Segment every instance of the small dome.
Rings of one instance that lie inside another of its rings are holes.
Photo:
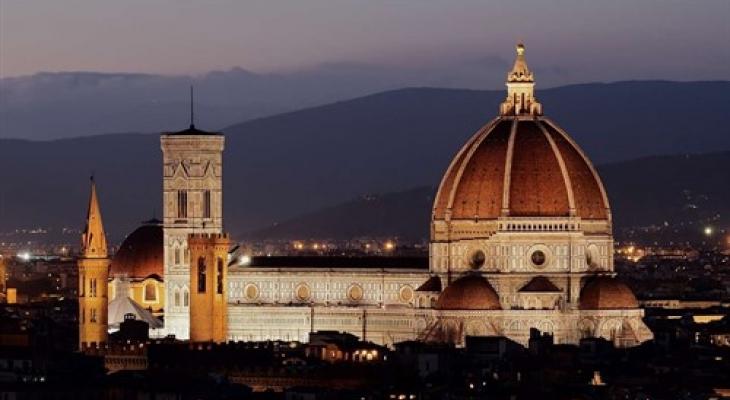
[[[156,275],[160,277],[164,277],[164,267],[163,232],[162,227],[159,221],[154,220],[146,222],[129,235],[124,241],[115,255],[112,260],[110,270],[110,276],[122,275],[131,278],[145,278],[152,275]]]
[[[497,293],[491,285],[485,278],[475,275],[468,275],[458,279],[449,285],[440,295],[435,308],[442,310],[498,310],[502,308]]]
[[[580,309],[587,310],[618,309],[634,309],[639,308],[639,304],[632,290],[625,284],[615,278],[602,276],[594,278],[586,283],[581,292],[579,301]]]

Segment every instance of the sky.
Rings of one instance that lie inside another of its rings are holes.
[[[730,0],[659,1],[653,0],[599,1],[539,0],[529,1],[336,0],[245,1],[231,0],[107,0],[0,0],[0,77],[14,77],[45,71],[141,72],[177,75],[202,73],[239,67],[260,73],[301,71],[335,63],[348,63],[412,69],[442,69],[454,64],[503,63],[513,56],[513,45],[520,40],[526,42],[528,61],[558,77],[559,83],[640,79],[705,80],[730,78]]]

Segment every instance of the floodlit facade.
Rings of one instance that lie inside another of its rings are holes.
[[[310,332],[325,330],[345,331],[385,346],[404,340],[450,342],[463,346],[466,336],[501,335],[526,345],[532,328],[554,335],[556,343],[577,343],[582,337],[605,337],[620,346],[633,346],[653,337],[642,321],[643,312],[630,289],[614,277],[611,211],[605,189],[591,161],[563,129],[543,114],[543,109],[534,92],[535,79],[526,62],[524,45],[519,44],[515,63],[507,76],[507,96],[497,116],[477,131],[455,156],[444,175],[435,198],[432,215],[429,268],[390,263],[387,259],[372,265],[346,265],[288,264],[285,256],[268,265],[238,265],[226,259],[222,270],[218,264],[223,255],[222,190],[222,167],[223,135],[194,129],[162,135],[163,167],[163,277],[164,331],[179,338],[209,341],[234,340],[306,340]],[[210,260],[199,262],[200,254],[211,254]],[[189,245],[196,246],[192,257]]]
[[[107,290],[109,263],[107,244],[95,183],[92,177],[86,225],[82,235],[81,253],[78,259],[79,299],[79,349],[88,347],[104,345],[107,341],[108,298]]]
[[[519,44],[515,63],[507,78],[507,97],[500,107],[498,116],[474,134],[457,154],[443,177],[436,197],[432,216],[429,272],[409,268],[364,270],[341,268],[233,268],[229,274],[229,338],[249,340],[282,339],[304,340],[309,331],[326,329],[349,332],[384,345],[408,339],[462,343],[467,335],[503,335],[526,345],[531,327],[554,335],[557,343],[577,343],[582,337],[599,336],[613,340],[618,345],[631,346],[653,337],[642,321],[643,313],[630,289],[613,278],[613,242],[610,209],[605,189],[593,165],[573,140],[555,122],[543,116],[543,110],[534,93],[534,76],[527,66],[524,45]]]
[[[161,146],[163,157],[163,255],[166,302],[164,317],[166,331],[182,339],[188,339],[190,330],[189,301],[191,295],[190,278],[190,252],[188,248],[188,236],[194,233],[222,234],[222,154],[224,147],[224,136],[219,133],[197,130],[192,122],[189,129],[178,132],[161,134]]]

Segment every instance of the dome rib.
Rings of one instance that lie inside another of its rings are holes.
[[[508,214],[510,206],[510,192],[508,189],[511,185],[511,175],[514,153],[514,145],[518,124],[517,120],[514,120],[511,127],[510,136],[508,141],[507,152],[505,160],[505,167],[503,180],[502,209],[500,210],[500,214]]]
[[[536,121],[520,121],[515,139],[515,146],[512,164],[509,190],[510,194],[509,215],[521,217],[564,217],[569,216],[569,206],[566,186],[555,155],[547,139],[540,130]]]
[[[580,148],[559,128],[547,118],[500,117],[483,126],[460,150],[442,179],[436,196],[432,213],[432,220],[495,220],[503,216],[522,217],[543,217],[566,218],[575,216],[588,220],[610,220],[610,211],[603,186],[595,169]]]
[[[575,206],[574,194],[569,172],[567,170],[563,157],[551,135],[549,134],[542,121],[536,121],[535,123],[540,129],[546,139],[547,139],[559,165],[564,182],[568,198],[569,211],[569,215],[575,215],[576,211]]]
[[[580,187],[580,191],[574,192],[576,214],[585,219],[604,219],[611,220],[610,207],[608,197],[601,179],[592,163],[585,153],[569,135],[556,124],[548,118],[542,118],[542,122],[548,127],[548,132],[555,142],[564,158],[568,172],[571,176],[571,184]]]
[[[439,215],[444,218],[451,208],[452,191],[457,184],[455,183],[457,176],[466,157],[476,141],[484,134],[485,130],[491,130],[494,125],[499,121],[499,118],[495,118],[472,135],[464,146],[462,146],[450,164],[440,183],[437,193],[432,214],[433,218]]]
[[[450,195],[448,206],[452,218],[457,219],[488,218],[497,218],[502,206],[498,200],[503,190],[501,179],[504,173],[504,160],[506,153],[506,144],[505,137],[510,131],[510,121],[501,121],[484,133],[482,138],[473,144],[467,157],[462,163]],[[488,212],[479,214],[479,206],[482,202],[486,204]],[[480,175],[489,175],[488,179],[480,179]],[[461,200],[455,203],[457,197]]]

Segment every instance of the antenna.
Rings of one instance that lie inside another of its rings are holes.
[[[193,129],[195,128],[194,123],[194,98],[193,85],[191,85],[190,88],[190,128]]]

